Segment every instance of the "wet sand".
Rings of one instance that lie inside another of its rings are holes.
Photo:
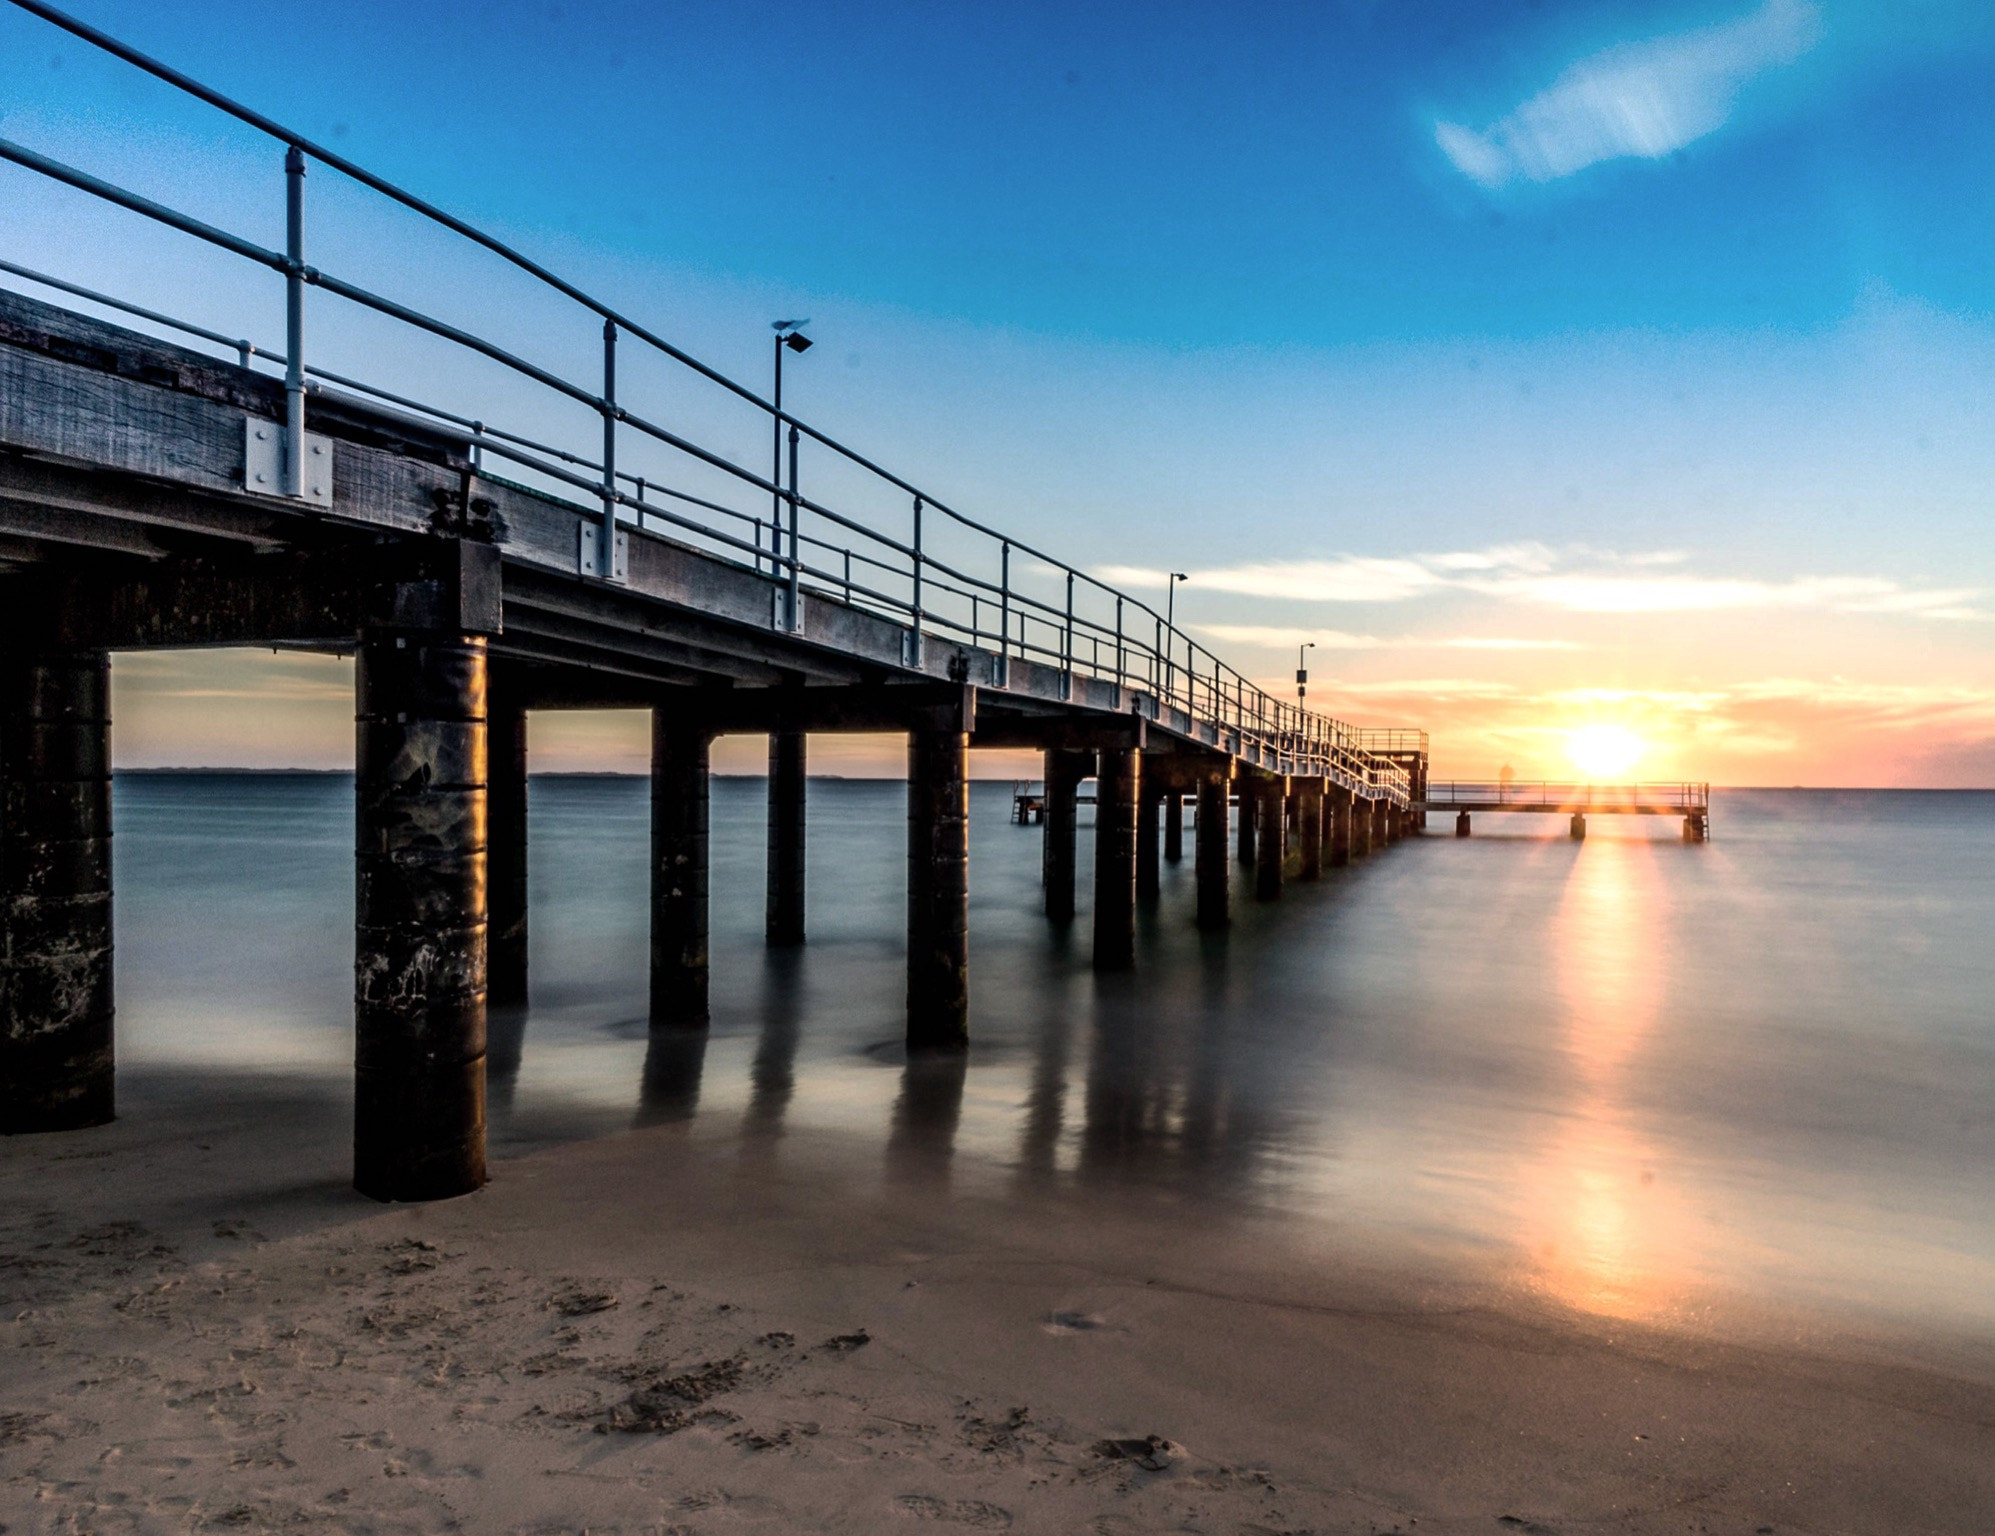
[[[676,1122],[506,1158],[482,1194],[429,1207],[379,1208],[344,1188],[347,1105],[316,1079],[128,1072],[124,1120],[100,1131],[0,1142],[0,1524],[11,1532],[234,1530],[601,1532],[978,1529],[1060,1532],[1986,1532],[1995,1522],[1995,1367],[1984,1348],[1929,1335],[1916,1351],[1819,1330],[1748,1344],[1585,1316],[1454,1276],[1418,1275],[1278,1218],[1150,1187],[1037,1182],[950,1151],[955,1083],[904,1092],[886,1141],[802,1127],[764,1136]]]

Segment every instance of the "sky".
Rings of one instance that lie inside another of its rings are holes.
[[[1995,390],[1987,251],[1995,246],[1995,119],[1986,111],[1995,11],[1945,0],[1201,5],[353,4],[316,8],[75,0],[79,14],[509,239],[751,384],[766,381],[769,320],[809,315],[817,348],[790,366],[791,406],[967,511],[1161,604],[1166,571],[1188,572],[1175,612],[1200,640],[1275,691],[1292,692],[1298,646],[1311,642],[1309,701],[1357,723],[1424,725],[1441,776],[1570,776],[1574,745],[1616,731],[1636,750],[1627,776],[1752,784],[1995,785]],[[271,244],[282,237],[274,150],[12,8],[0,8],[0,133]],[[118,762],[343,765],[351,758],[351,665],[336,659],[219,652],[116,659]],[[6,168],[0,170],[0,254],[217,327],[281,339],[277,285]],[[594,327],[325,173],[310,180],[314,262],[481,328],[497,326],[587,379]],[[497,419],[567,431],[516,389],[323,306],[314,310],[313,356]],[[634,717],[535,717],[537,766],[641,768],[645,728]],[[816,743],[825,771],[900,772],[896,742]],[[750,430],[660,378],[658,399],[721,435]],[[722,767],[758,769],[761,745],[725,742]]]

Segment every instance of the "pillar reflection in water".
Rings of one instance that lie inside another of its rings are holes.
[[[1084,1181],[1164,1183],[1208,1197],[1236,1195],[1248,1191],[1265,1173],[1278,1136],[1275,1122],[1254,1091],[1241,1083],[1242,1045],[1232,1021],[1237,1015],[1253,1028],[1253,1013],[1235,993],[1224,945],[1209,945],[1200,971],[1196,1008],[1157,1008],[1138,983],[1115,980],[1097,983],[1080,1144],[1079,1175]]]
[[[708,1038],[706,1029],[683,1027],[654,1028],[649,1035],[641,1079],[639,1108],[633,1124],[638,1128],[691,1121],[697,1111]]]
[[[1077,987],[1070,982],[1051,998],[1038,1026],[1025,1114],[1020,1130],[1018,1161],[1019,1182],[1024,1185],[1042,1185],[1057,1177],[1060,1142],[1063,1134],[1074,1014],[1078,1006]]]
[[[530,1010],[524,1002],[489,1008],[487,1024],[487,1056],[486,1060],[488,1112],[495,1118],[511,1111],[521,1066]]]
[[[764,952],[763,1024],[750,1070],[750,1098],[743,1117],[742,1135],[745,1143],[769,1145],[779,1138],[795,1089],[795,1062],[801,1034],[803,952],[793,949]]]
[[[1538,1285],[1559,1300],[1588,1312],[1628,1318],[1657,1315],[1681,1292],[1681,1212],[1657,1177],[1655,1149],[1641,1128],[1637,1091],[1661,1012],[1660,935],[1667,930],[1653,850],[1645,841],[1616,839],[1579,844],[1553,929],[1557,983],[1564,1019],[1561,1040],[1570,1084],[1568,1104],[1542,1160],[1525,1174],[1536,1186],[1525,1191],[1535,1230],[1531,1243]]]
[[[946,1186],[962,1107],[968,1061],[966,1052],[938,1050],[911,1052],[903,1070],[900,1092],[894,1106],[886,1156],[888,1177],[895,1182]]]

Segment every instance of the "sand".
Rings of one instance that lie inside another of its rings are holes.
[[[99,1131],[0,1142],[0,1526],[17,1533],[224,1530],[559,1532],[899,1531],[1144,1532],[1979,1532],[1995,1529],[1995,1380],[1981,1354],[1931,1347],[1924,1362],[1812,1331],[1805,1344],[1734,1343],[1576,1315],[1291,1242],[1282,1223],[1186,1203],[1158,1189],[1074,1190],[922,1143],[800,1132],[767,1139],[673,1124],[511,1156],[480,1195],[423,1207],[380,1208],[345,1190],[345,1106],[312,1084],[127,1077],[125,1118]]]

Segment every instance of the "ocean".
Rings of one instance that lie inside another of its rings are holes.
[[[492,1015],[489,1097],[494,1178],[541,1145],[666,1123],[780,1166],[785,1128],[804,1125],[878,1142],[882,1180],[916,1179],[987,1198],[1076,1186],[1267,1220],[1343,1259],[1457,1278],[1600,1317],[1719,1332],[1850,1330],[1995,1339],[1995,793],[1740,790],[1715,793],[1710,844],[1680,844],[1674,820],[1595,817],[1582,844],[1554,817],[1481,817],[1471,840],[1433,830],[1263,906],[1235,865],[1234,928],[1214,937],[1193,930],[1190,848],[1141,917],[1136,971],[1098,978],[1088,968],[1089,831],[1082,827],[1080,916],[1063,931],[1039,914],[1039,832],[1011,824],[1009,785],[980,782],[972,796],[971,1050],[966,1063],[907,1062],[901,1050],[905,798],[896,782],[812,780],[809,805],[809,944],[792,952],[763,947],[764,782],[721,778],[713,786],[712,1029],[653,1038],[645,1024],[648,786],[633,778],[535,777],[531,787],[531,1008]],[[119,1056],[127,1113],[143,1113],[148,1077],[211,1078],[219,1101],[245,1078],[270,1077],[350,1093],[352,782],[332,775],[122,773],[115,782]]]

